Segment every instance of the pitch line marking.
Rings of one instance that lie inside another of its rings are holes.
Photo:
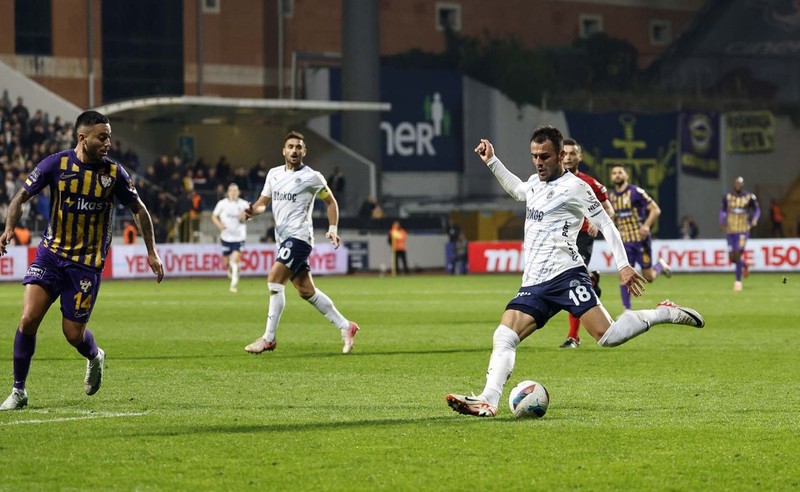
[[[0,427],[13,425],[36,424],[73,421],[88,420],[102,418],[110,418],[133,417],[146,415],[145,412],[87,412],[80,412],[86,414],[86,415],[75,417],[59,417],[51,419],[32,419],[9,422],[0,423]],[[48,412],[40,412],[44,414]]]

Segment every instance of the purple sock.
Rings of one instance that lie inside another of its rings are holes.
[[[653,268],[657,275],[662,273],[663,269],[663,265],[662,267],[661,263],[656,263]]]
[[[17,330],[15,335],[13,365],[14,380],[13,387],[19,389],[25,389],[25,385],[28,375],[32,358],[35,352],[36,342],[36,334],[30,335],[26,335]]]
[[[627,309],[631,309],[631,301],[630,294],[628,291],[627,286],[621,284],[620,288],[622,303],[626,310]]]
[[[736,281],[741,281],[742,277],[743,269],[743,260],[740,260],[735,263],[735,275]]]
[[[98,348],[95,342],[93,335],[88,328],[84,330],[84,338],[82,342],[75,346],[78,352],[83,356],[88,359],[93,359],[97,356],[98,352]]]

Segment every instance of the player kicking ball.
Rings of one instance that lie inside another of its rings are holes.
[[[508,305],[493,336],[493,349],[489,362],[484,390],[478,395],[447,394],[446,403],[458,413],[483,417],[495,417],[503,388],[514,368],[517,345],[564,309],[579,319],[587,331],[603,347],[618,346],[649,330],[651,326],[668,323],[702,328],[705,323],[698,311],[664,300],[653,309],[625,312],[614,322],[592,288],[591,280],[576,247],[577,236],[585,217],[602,232],[611,247],[622,284],[626,285],[632,295],[639,296],[643,293],[645,280],[628,262],[620,233],[587,183],[563,168],[563,137],[559,130],[550,125],[535,129],[530,142],[530,150],[536,174],[524,182],[508,170],[496,156],[489,140],[481,140],[475,151],[486,164],[506,191],[516,200],[526,202],[526,219],[524,233],[524,251],[525,265],[520,289]]]

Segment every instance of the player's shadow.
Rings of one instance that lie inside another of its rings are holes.
[[[161,431],[145,432],[140,432],[128,434],[132,437],[170,436],[208,434],[249,434],[293,432],[313,430],[338,430],[350,428],[386,427],[395,426],[416,426],[421,423],[448,422],[461,425],[468,420],[476,422],[504,421],[509,419],[480,419],[472,417],[455,415],[436,415],[438,416],[418,417],[399,419],[369,419],[329,422],[320,422],[312,421],[300,423],[266,423],[262,425],[257,424],[197,425],[190,425],[176,429],[165,429]]]

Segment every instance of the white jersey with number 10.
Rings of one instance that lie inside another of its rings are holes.
[[[276,242],[280,244],[291,236],[313,246],[313,233],[312,214],[315,196],[327,186],[326,181],[322,174],[305,165],[293,171],[283,165],[269,170],[261,195],[271,197],[272,212],[276,226]]]

